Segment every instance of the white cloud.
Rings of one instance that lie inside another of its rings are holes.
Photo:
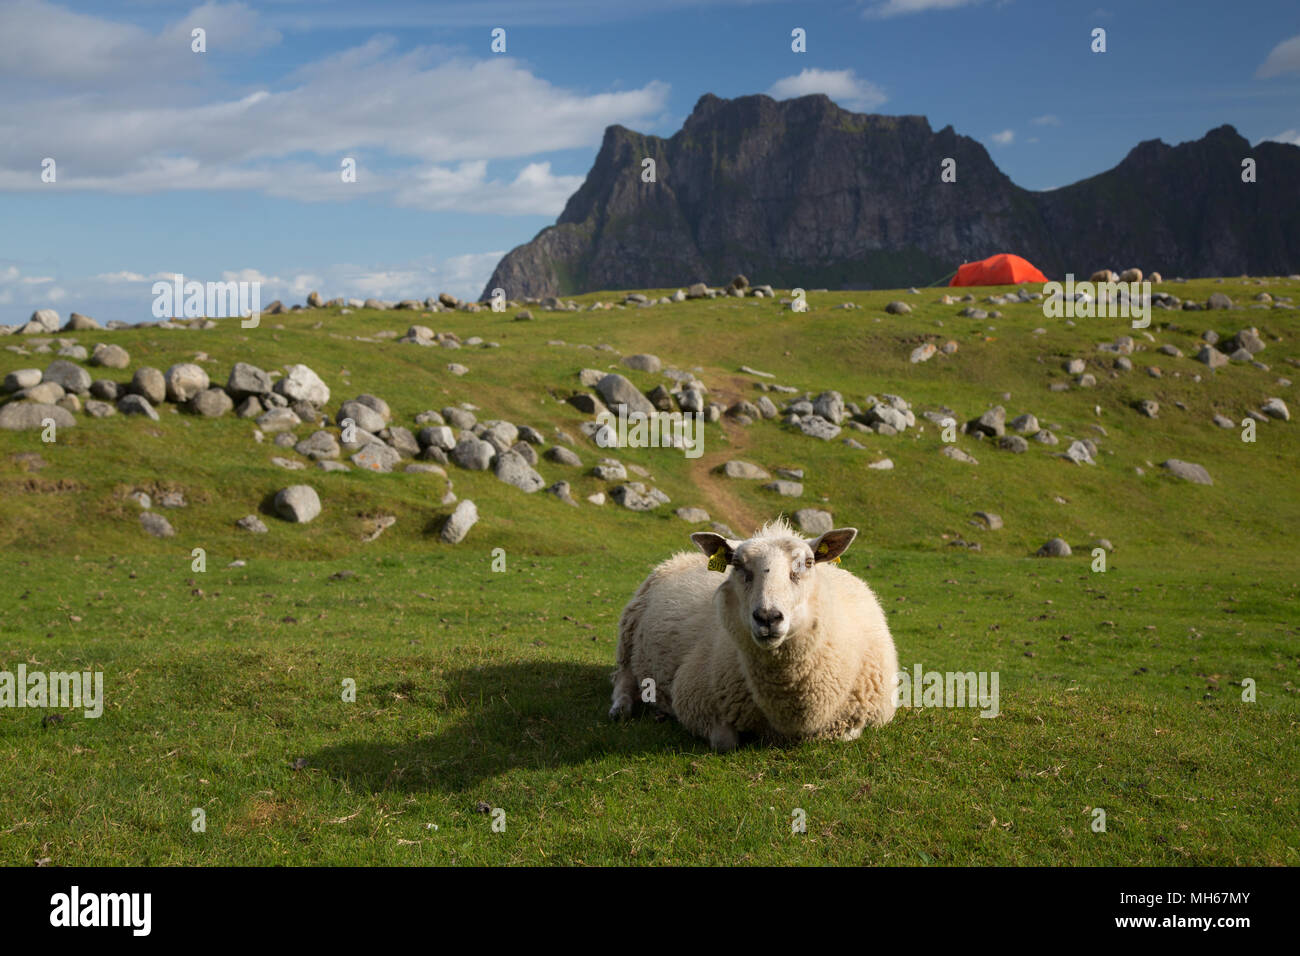
[[[999,146],[1007,146],[1014,142],[1016,133],[1010,129],[991,134],[989,138],[995,144]]]
[[[219,32],[239,39],[238,48],[279,40],[240,4],[206,4],[156,33],[59,8],[42,0],[20,0],[0,7],[0,76],[6,80],[4,136],[0,137],[0,190],[26,191],[44,188],[37,159],[50,156],[58,163],[58,188],[121,193],[153,193],[184,189],[243,190],[307,200],[334,200],[369,195],[423,208],[555,215],[581,179],[554,175],[547,163],[531,163],[512,179],[489,177],[486,163],[597,145],[609,124],[643,126],[665,113],[668,85],[654,80],[636,89],[591,93],[556,87],[510,57],[464,58],[430,46],[400,51],[394,38],[380,36],[299,67],[277,80],[230,94],[213,76],[223,58],[189,52],[189,25],[206,25],[210,51]],[[343,157],[357,160],[358,182],[344,184],[339,174]]]
[[[1259,67],[1255,74],[1256,78],[1268,78],[1291,72],[1300,72],[1300,34],[1278,44]]]
[[[878,107],[886,101],[887,97],[879,87],[869,81],[858,78],[852,69],[834,71],[806,68],[796,75],[788,76],[777,81],[768,89],[768,95],[776,99],[789,99],[819,93],[827,95],[840,106],[861,111]]]
[[[1276,142],[1300,146],[1300,130],[1294,129],[1289,129],[1275,135],[1267,137],[1260,141]]]
[[[864,10],[863,17],[882,18],[926,12],[936,10],[947,10],[979,3],[982,0],[884,0]]]
[[[1062,121],[1057,115],[1048,113],[1041,116],[1035,117],[1030,120],[1032,124],[1044,126],[1062,126]]]

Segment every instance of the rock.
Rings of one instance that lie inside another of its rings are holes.
[[[1243,329],[1239,331],[1225,343],[1225,353],[1231,354],[1243,349],[1252,356],[1257,354],[1265,349],[1266,345],[1256,329],[1252,327]]]
[[[998,514],[984,511],[978,511],[974,513],[974,517],[982,522],[988,530],[999,530],[1003,528],[1003,520]]]
[[[1211,309],[1230,309],[1234,307],[1232,299],[1224,293],[1216,292],[1210,295],[1206,304],[1206,308]]]
[[[1213,330],[1205,330],[1200,338],[1209,345],[1216,345],[1219,341],[1220,338],[1217,332]]]
[[[545,486],[545,482],[541,475],[533,469],[521,455],[511,449],[497,456],[494,472],[498,479],[528,493],[536,492]]]
[[[445,425],[434,425],[422,428],[416,437],[418,444],[422,447],[435,447],[445,451],[450,451],[456,447],[456,438],[453,429]]]
[[[496,454],[495,450],[490,443],[486,442],[471,434],[466,433],[462,435],[450,453],[452,459],[458,465],[469,470],[487,470]]]
[[[1078,377],[1076,383],[1079,387],[1086,388],[1096,387],[1096,379],[1094,375],[1090,373],[1086,373]]]
[[[44,382],[16,393],[14,397],[16,401],[23,401],[41,404],[56,404],[62,400],[67,393],[61,384],[55,382]]]
[[[890,314],[906,315],[912,313],[912,307],[906,302],[896,300],[888,303],[885,307],[885,311]]]
[[[839,426],[818,415],[814,414],[800,419],[797,427],[806,435],[828,441],[836,437],[841,431]]]
[[[903,432],[908,426],[907,416],[904,412],[887,404],[876,402],[861,418],[867,425],[887,425],[896,432]]]
[[[169,367],[164,376],[166,385],[166,399],[180,405],[187,402],[200,392],[208,389],[210,384],[208,375],[202,367],[193,363],[179,363]]]
[[[68,411],[75,413],[81,411],[81,403],[79,397],[75,394],[69,393],[58,400],[55,404]]]
[[[1283,400],[1279,398],[1273,397],[1267,399],[1261,407],[1261,411],[1272,418],[1285,421],[1289,421],[1289,409]]]
[[[469,371],[468,367],[460,363],[448,363],[446,369],[451,375],[462,376],[466,375]]]
[[[397,451],[388,445],[379,442],[375,442],[367,445],[351,456],[351,461],[360,468],[369,471],[390,472],[400,463],[401,457]]]
[[[772,477],[767,471],[755,464],[739,460],[732,460],[725,463],[722,468],[722,472],[728,477],[737,479],[762,480]]]
[[[95,345],[94,351],[89,360],[90,365],[118,369],[126,369],[130,362],[129,353],[119,345],[100,342]]]
[[[317,462],[317,466],[320,470],[328,472],[346,472],[351,470],[350,466],[342,462],[333,460],[323,459]]]
[[[55,383],[61,386],[67,393],[88,394],[91,382],[90,374],[83,368],[66,360],[59,359],[52,362],[45,371],[42,377],[42,383]]]
[[[662,369],[662,364],[659,358],[652,354],[641,353],[625,356],[622,360],[623,364],[631,369],[652,374],[659,373]]]
[[[189,410],[204,417],[214,418],[223,416],[233,410],[233,402],[225,390],[218,387],[204,390],[195,395],[190,401],[187,406]]]
[[[1041,546],[1035,554],[1039,557],[1066,557],[1071,556],[1072,552],[1067,542],[1061,538],[1057,537],[1051,539]]]
[[[1196,356],[1196,360],[1202,362],[1212,369],[1216,369],[1228,365],[1229,361],[1228,357],[1211,345],[1207,344],[1201,348]]]
[[[769,483],[762,486],[764,490],[773,491],[783,496],[798,497],[802,496],[803,492],[803,485],[799,482],[784,480],[778,480]]]
[[[1161,463],[1161,467],[1165,469],[1178,478],[1191,482],[1206,485],[1213,485],[1213,481],[1208,472],[1203,466],[1176,459],[1169,459]]]
[[[940,450],[941,454],[954,460],[973,465],[978,465],[978,460],[953,444],[945,444]]]
[[[578,455],[571,450],[563,446],[557,445],[549,449],[544,453],[544,457],[558,464],[570,467],[582,467],[582,462]]]
[[[991,437],[1002,437],[1005,431],[1005,409],[1001,406],[996,406],[969,422],[967,427],[967,431],[978,431]]]
[[[1236,427],[1236,424],[1230,419],[1220,414],[1216,413],[1213,417],[1214,424],[1221,428],[1232,429]]]
[[[1157,352],[1173,357],[1180,358],[1184,356],[1181,350],[1171,344],[1163,344],[1157,348]]]
[[[700,282],[691,284],[688,289],[686,295],[687,299],[709,298],[709,291],[708,286],[704,283]]]
[[[626,406],[629,414],[635,412],[650,416],[654,414],[655,409],[651,402],[626,378],[616,373],[609,373],[601,379],[596,388],[609,409],[617,413],[620,406]]]
[[[804,508],[794,512],[793,519],[800,530],[805,534],[811,536],[824,534],[834,528],[833,518],[830,512],[823,510],[811,508]]]
[[[910,364],[918,364],[929,360],[937,351],[936,347],[931,343],[926,343],[912,350],[909,358]]]
[[[281,518],[294,523],[308,523],[321,513],[321,502],[315,489],[308,485],[299,484],[287,487],[278,492],[274,499],[274,509]]]
[[[312,460],[335,459],[339,458],[341,451],[339,444],[331,432],[324,430],[318,430],[308,437],[297,442],[294,448],[297,453]]]
[[[88,415],[95,418],[105,418],[116,414],[115,408],[107,402],[90,399],[85,404],[85,410]]]
[[[288,367],[286,375],[277,381],[274,386],[274,392],[283,396],[291,402],[302,401],[308,402],[320,408],[329,404],[330,390],[316,373],[306,365],[295,364]]]
[[[118,411],[124,415],[143,415],[154,421],[158,421],[159,417],[151,402],[143,396],[138,394],[128,394],[119,399],[116,406]]]
[[[384,431],[383,436],[388,446],[404,457],[414,457],[420,454],[421,447],[416,439],[409,430],[402,426],[390,426]]]
[[[277,407],[269,409],[255,420],[257,424],[264,432],[277,432],[291,430],[303,423],[298,415],[288,408]]]
[[[459,502],[442,527],[440,535],[443,541],[450,544],[457,544],[463,540],[477,521],[479,517],[477,508],[473,501],[465,499]]]
[[[1063,367],[1068,374],[1075,375],[1082,374],[1086,369],[1086,360],[1075,358],[1077,359],[1070,359],[1063,363]]]
[[[459,430],[471,430],[476,426],[477,420],[473,413],[465,409],[453,406],[442,408],[441,414],[449,426]]]
[[[43,429],[45,419],[52,419],[57,429],[72,427],[77,423],[72,413],[58,405],[35,402],[12,402],[0,408],[0,429],[11,430],[26,430]]]
[[[633,511],[646,511],[651,510],[666,502],[667,496],[659,491],[656,496],[657,489],[649,489],[641,482],[632,482],[614,488],[610,494],[612,499],[626,508]]]
[[[1018,454],[1028,451],[1028,441],[1023,437],[1019,435],[1004,435],[998,442],[999,448]]]
[[[51,333],[59,331],[59,326],[60,322],[58,313],[54,310],[50,309],[35,310],[29,320],[29,324],[33,323],[38,327],[37,331],[47,332]]]
[[[684,522],[696,524],[707,523],[710,519],[708,512],[703,509],[695,507],[683,507],[675,510],[674,514]]]
[[[43,373],[38,369],[19,369],[6,374],[3,385],[4,390],[8,392],[14,392],[33,387],[41,384]]]
[[[259,534],[267,533],[268,529],[264,522],[256,515],[251,514],[239,519],[236,523],[237,527],[248,532]]]
[[[1025,413],[1010,421],[1010,428],[1020,434],[1029,435],[1035,434],[1040,430],[1040,426],[1036,416],[1030,413]]]
[[[867,464],[867,469],[885,471],[893,470],[894,464],[891,459],[887,458]]]
[[[303,470],[307,466],[302,462],[294,459],[290,459],[279,456],[273,456],[270,460],[272,464],[287,470]]]
[[[836,391],[822,391],[813,402],[813,413],[825,419],[834,425],[838,425],[843,421],[845,413],[844,401],[840,393]]]
[[[476,431],[479,437],[490,443],[498,454],[503,453],[511,448],[518,440],[518,428],[509,422],[500,420],[484,421]]]
[[[1132,368],[1132,362],[1127,356],[1118,356],[1114,362],[1114,366],[1117,370],[1124,371],[1130,371]]]
[[[156,405],[164,401],[167,396],[166,380],[162,372],[155,368],[149,367],[140,367],[135,371],[130,386],[130,391],[144,398],[150,403]]]
[[[148,534],[158,538],[165,538],[175,536],[175,531],[166,518],[161,515],[151,511],[145,511],[140,514],[139,519],[141,525]]]
[[[1077,464],[1084,464],[1095,465],[1090,448],[1086,442],[1075,440],[1070,445],[1065,453],[1059,457],[1067,458]]]
[[[258,367],[242,362],[236,362],[232,368],[228,378],[226,389],[233,399],[240,400],[250,396],[260,396],[268,394],[272,391],[272,381],[268,373]]]
[[[1140,414],[1153,419],[1158,417],[1159,409],[1159,405],[1156,401],[1147,399],[1137,402],[1136,407]]]
[[[336,423],[342,427],[347,420],[351,419],[357,428],[373,433],[381,432],[385,426],[385,421],[382,415],[370,406],[355,400],[343,402],[336,416]]]

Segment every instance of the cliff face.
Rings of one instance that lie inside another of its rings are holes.
[[[726,100],[706,94],[678,133],[667,140],[612,126],[586,179],[554,225],[501,259],[484,293],[501,286],[513,298],[629,288],[674,287],[700,281],[719,285],[737,273],[781,287],[880,288],[933,282],[965,261],[1005,250],[1026,256],[1051,276],[1133,265],[1184,276],[1291,272],[1300,266],[1300,148],[1267,142],[1253,148],[1229,126],[1214,130],[1201,140],[1172,148],[1158,141],[1141,143],[1113,170],[1062,189],[1037,194],[1016,186],[997,168],[982,145],[947,128],[934,132],[924,117],[865,115],[844,111],[820,94],[779,103],[763,95]],[[1241,183],[1241,160],[1250,155],[1258,163],[1258,183]],[[657,183],[641,182],[642,160],[655,158]],[[956,159],[956,183],[939,180],[943,159]]]

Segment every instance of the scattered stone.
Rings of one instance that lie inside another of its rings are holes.
[[[978,460],[953,444],[945,444],[939,452],[943,455],[957,461],[973,465],[978,465]]]
[[[1001,406],[996,406],[968,423],[967,432],[978,431],[990,437],[1002,437],[1005,432],[1005,409]]]
[[[1063,538],[1055,537],[1048,541],[1038,549],[1035,556],[1042,557],[1069,557],[1072,553],[1070,546]]]
[[[1261,411],[1271,418],[1285,421],[1289,421],[1290,416],[1288,407],[1282,399],[1274,397],[1267,399],[1261,407]]]
[[[974,513],[974,517],[980,520],[988,530],[999,530],[1003,528],[1003,521],[1000,515],[984,511],[978,511]]]
[[[885,308],[885,311],[890,314],[896,314],[903,315],[912,313],[912,307],[906,302],[896,300],[888,303]]]
[[[141,525],[148,534],[158,538],[167,538],[175,535],[174,529],[165,517],[152,511],[145,511],[140,514],[139,518]]]
[[[376,442],[367,445],[351,456],[351,461],[360,468],[370,471],[386,473],[390,472],[400,463],[401,457],[397,451],[386,444]]]
[[[127,394],[117,401],[117,410],[124,415],[143,415],[154,421],[159,421],[159,416],[151,403],[144,396],[137,394]]]
[[[1206,485],[1213,485],[1213,481],[1208,472],[1203,466],[1176,459],[1169,459],[1161,463],[1161,467],[1165,469],[1178,478],[1191,482]]]
[[[477,522],[479,517],[477,508],[473,501],[466,499],[460,501],[445,522],[439,535],[445,543],[456,544],[462,541]]]
[[[74,417],[68,410],[57,405],[34,402],[12,402],[0,408],[0,429],[11,430],[26,430],[43,429],[45,419],[52,419],[57,429],[72,427],[77,423]]]
[[[240,400],[250,396],[260,396],[268,394],[272,391],[272,381],[268,373],[257,367],[243,362],[237,362],[232,368],[227,381],[226,389],[233,399]]]
[[[675,510],[674,514],[683,521],[694,524],[707,523],[710,519],[708,512],[703,509],[695,507],[683,507]]]
[[[533,469],[519,453],[509,449],[497,456],[494,472],[498,479],[527,493],[535,492],[545,487],[545,482],[541,475]]]
[[[1140,414],[1153,419],[1158,418],[1159,409],[1159,405],[1156,401],[1147,399],[1140,401],[1135,405]]]
[[[656,355],[644,353],[639,353],[623,357],[622,361],[624,365],[631,369],[652,374],[659,373],[662,368],[662,362]]]
[[[260,534],[269,532],[264,522],[257,515],[251,514],[239,519],[236,523],[237,527],[248,532]]]
[[[203,417],[212,418],[222,417],[233,409],[233,401],[225,390],[218,387],[206,389],[194,395],[187,405],[189,410]]]
[[[291,430],[302,424],[302,421],[294,411],[288,408],[276,407],[268,410],[257,418],[256,422],[260,429],[269,433]]]
[[[1023,437],[1019,435],[1004,435],[998,442],[1000,448],[1017,454],[1023,453],[1027,451],[1029,446],[1027,440]]]
[[[802,496],[803,492],[803,486],[801,483],[787,480],[778,480],[769,483],[762,486],[764,490],[773,491],[783,496],[796,497]]]
[[[462,435],[450,453],[452,459],[458,465],[469,470],[487,470],[496,454],[495,450],[491,444],[471,434],[466,433]]]
[[[174,403],[181,404],[187,402],[200,392],[209,388],[210,382],[206,371],[199,365],[192,363],[179,363],[170,367],[165,374],[166,398]]]
[[[936,347],[931,343],[926,343],[912,350],[909,360],[911,364],[918,364],[929,360],[937,351]]]
[[[316,373],[306,365],[295,364],[288,367],[286,375],[278,380],[274,386],[274,392],[285,397],[289,402],[306,401],[319,408],[325,407],[329,403],[330,390]]]
[[[321,502],[315,489],[308,485],[293,485],[283,489],[275,495],[274,506],[276,513],[285,520],[296,523],[310,522],[321,513]]]
[[[723,473],[728,477],[737,479],[758,480],[770,479],[771,475],[758,465],[748,462],[737,460],[733,460],[725,463],[722,468]]]
[[[100,342],[96,344],[89,361],[90,365],[118,369],[126,369],[130,362],[129,353],[119,345]]]

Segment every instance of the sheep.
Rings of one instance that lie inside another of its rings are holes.
[[[856,740],[866,725],[883,726],[894,717],[898,666],[896,651],[884,614],[867,584],[835,564],[857,535],[856,528],[835,528],[810,541],[796,534],[784,519],[777,519],[743,542],[705,531],[690,535],[699,552],[680,552],[657,566],[640,586],[621,616],[610,718],[630,717],[637,702],[649,703],[722,752],[738,747],[741,733],[775,741],[818,739]]]

